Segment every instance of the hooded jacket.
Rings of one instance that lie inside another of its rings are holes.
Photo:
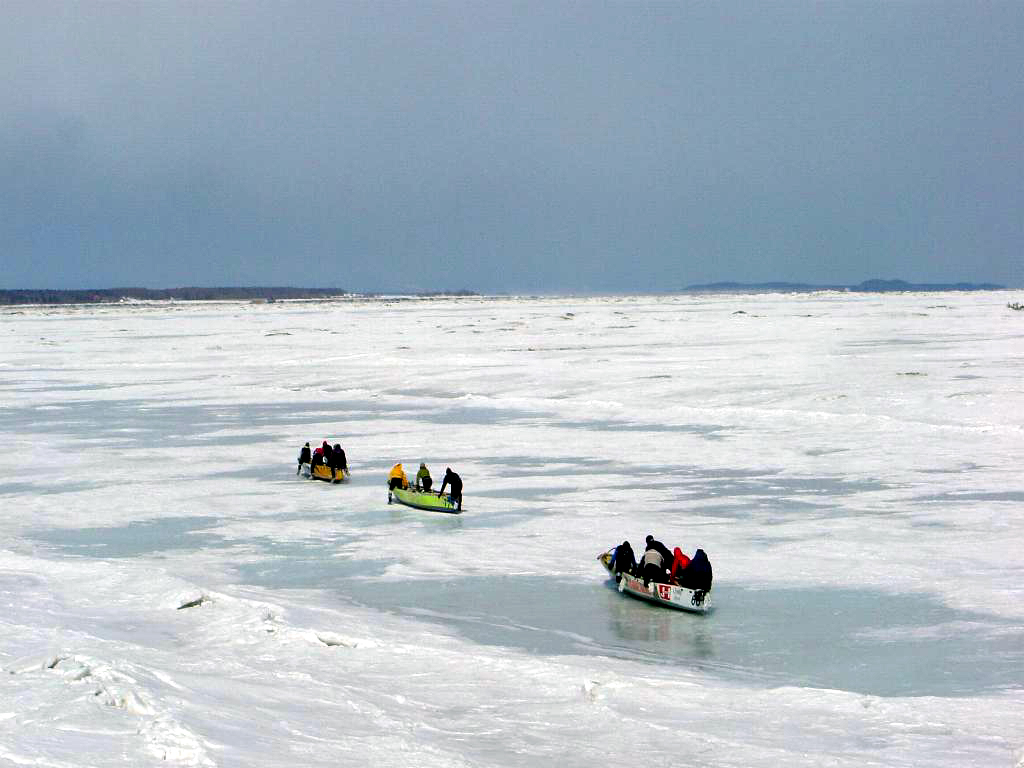
[[[347,469],[347,460],[345,452],[340,446],[340,444],[335,444],[332,450],[331,456],[332,458],[334,468],[339,469]]]
[[[713,576],[711,564],[704,550],[698,548],[688,566],[679,573],[678,581],[680,586],[696,590],[707,590],[711,588]]]
[[[673,557],[672,553],[667,548],[664,544],[652,537],[648,537],[645,550],[645,562],[646,560],[646,552],[652,550],[656,551],[660,555],[663,567],[667,567],[672,563]]]
[[[625,541],[617,547],[614,554],[613,567],[616,573],[626,572],[631,573],[635,570],[636,566],[635,556],[629,541]]]
[[[448,468],[442,482],[440,492],[442,494],[446,485],[450,485],[450,495],[457,498],[461,497],[463,486],[462,480],[459,475]]]
[[[403,489],[408,489],[408,482],[401,463],[397,463],[392,469],[389,474],[389,485],[391,480],[396,479],[400,480],[400,484]]]

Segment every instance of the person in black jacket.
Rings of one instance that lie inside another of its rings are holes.
[[[649,534],[646,538],[646,548],[642,560],[642,575],[646,587],[652,580],[659,583],[665,581],[666,571],[673,558],[672,553],[662,543]]]
[[[450,487],[450,496],[457,509],[461,511],[462,495],[463,484],[459,475],[451,470],[449,466],[446,470],[438,495],[439,497],[443,495],[446,485]]]
[[[323,448],[323,463],[330,469],[332,480],[335,480],[335,465],[333,455],[333,449],[327,441],[324,441],[322,448]]]
[[[629,542],[626,540],[616,548],[613,559],[613,567],[617,582],[620,578],[622,573],[633,574],[636,570],[636,566],[635,555]]]
[[[697,549],[693,557],[687,567],[681,571],[678,580],[679,585],[690,589],[707,591],[711,588],[713,576],[711,564],[703,549]]]
[[[303,464],[310,464],[311,460],[311,451],[309,442],[306,442],[304,446],[301,448],[298,461],[297,475],[301,473]]]
[[[348,470],[347,465],[347,458],[345,452],[337,442],[333,447],[332,452],[333,468],[342,473],[342,478]]]

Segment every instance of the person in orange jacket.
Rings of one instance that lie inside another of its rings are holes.
[[[388,482],[389,490],[393,490],[397,488],[408,489],[408,481],[401,463],[397,463],[390,472]]]

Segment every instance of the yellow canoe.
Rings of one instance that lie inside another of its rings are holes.
[[[347,482],[350,476],[347,470],[336,470],[332,478],[332,472],[330,467],[321,464],[312,467],[312,478],[328,482],[341,483]]]

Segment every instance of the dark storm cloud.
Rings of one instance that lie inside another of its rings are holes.
[[[585,4],[367,3],[160,4],[7,3],[0,10],[0,226],[0,287],[222,284],[324,285],[357,289],[470,287],[482,290],[658,290],[718,279],[853,282],[878,275],[922,281],[985,280],[1021,285],[1024,241],[1022,137],[1024,6],[1016,3]]]

